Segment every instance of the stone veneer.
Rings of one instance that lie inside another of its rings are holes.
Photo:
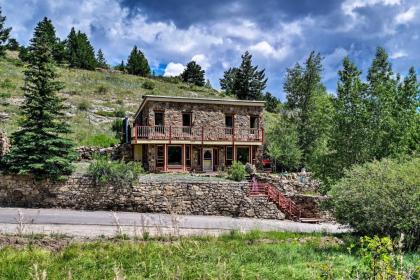
[[[272,203],[265,198],[251,198],[247,196],[248,186],[247,182],[161,182],[140,182],[131,187],[102,186],[104,187],[95,186],[90,178],[85,176],[72,176],[65,182],[56,183],[48,181],[37,181],[29,177],[4,175],[0,175],[0,206],[15,207],[35,207],[44,208],[53,207],[92,210],[113,210],[143,212],[170,213],[200,215],[218,215],[242,217],[252,217],[270,219],[284,219],[284,214]]]

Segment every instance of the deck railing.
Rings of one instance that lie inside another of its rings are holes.
[[[135,126],[132,130],[132,139],[163,140],[179,140],[202,141],[251,141],[255,142],[256,141],[263,142],[264,133],[263,129],[253,128],[242,128],[220,127],[214,127],[208,126],[204,127],[186,126],[182,127],[170,126]]]

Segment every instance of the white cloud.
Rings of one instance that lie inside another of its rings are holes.
[[[410,7],[410,8],[405,11],[405,12],[400,13],[396,16],[395,20],[397,24],[404,24],[408,23],[414,19],[416,15],[417,8],[415,7]]]
[[[391,53],[390,58],[395,59],[403,58],[407,56],[407,53],[405,51],[401,50],[399,51],[398,51]]]
[[[271,57],[277,60],[281,60],[285,58],[288,54],[289,52],[289,48],[287,47],[283,47],[276,49],[272,46],[266,41],[262,41],[250,47],[251,51],[259,53],[266,57]]]
[[[163,76],[167,77],[172,76],[177,76],[181,74],[184,71],[185,67],[183,64],[179,63],[170,62],[166,67],[164,72]]]
[[[194,61],[202,67],[202,69],[207,70],[211,65],[208,58],[203,54],[195,54],[191,59],[191,61]]]

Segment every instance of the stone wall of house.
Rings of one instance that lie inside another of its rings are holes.
[[[10,142],[6,134],[0,130],[0,157],[4,156],[10,149]]]
[[[263,127],[263,107],[253,106],[247,106],[215,104],[200,104],[169,102],[149,102],[142,111],[143,121],[144,125],[154,126],[155,124],[154,111],[164,112],[164,126],[182,127],[182,113],[192,113],[192,126],[199,127],[225,127],[225,114],[232,114],[234,117],[234,124],[235,128],[250,128],[250,116],[259,116],[259,127]]]
[[[92,210],[113,210],[143,212],[170,213],[200,215],[219,215],[241,217],[251,217],[273,219],[284,219],[284,214],[280,212],[276,206],[265,198],[251,198],[247,195],[248,183],[244,182],[170,182],[141,182],[129,187],[103,186],[95,186],[89,177],[81,176],[72,176],[65,182],[37,181],[27,176],[12,176],[0,174],[0,206],[15,207],[33,207],[44,208],[53,207]]]

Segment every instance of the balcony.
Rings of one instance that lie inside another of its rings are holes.
[[[132,130],[132,143],[136,143],[159,142],[159,141],[171,143],[180,142],[188,142],[200,144],[207,144],[210,142],[227,142],[231,143],[240,142],[260,142],[262,145],[264,138],[264,130],[261,128],[241,128],[219,127],[185,127],[163,126],[134,126]]]

